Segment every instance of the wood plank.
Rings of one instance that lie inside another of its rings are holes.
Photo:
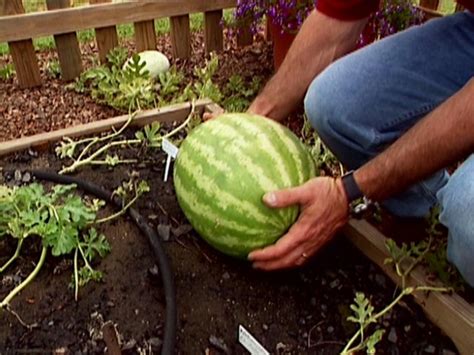
[[[427,8],[419,6],[418,8],[424,12],[425,16],[425,20],[429,20],[435,18],[443,17],[444,16],[441,12]]]
[[[458,3],[456,3],[455,12],[461,12],[465,10],[465,7],[462,5]]]
[[[205,11],[205,49],[207,54],[213,51],[221,51],[223,48],[223,29],[221,25],[221,21],[223,16],[223,10]]]
[[[107,56],[109,52],[113,49],[119,45],[117,30],[116,26],[107,26],[109,27],[96,28],[95,31],[96,41],[98,49],[99,59],[102,64],[107,64]],[[105,3],[109,3],[113,0],[90,0],[90,4],[95,5],[93,4]]]
[[[150,20],[146,21],[134,22],[135,37],[136,45],[136,51],[141,52],[147,50],[156,50],[156,36],[154,24],[154,20]]]
[[[32,147],[50,144],[60,140],[64,137],[76,137],[99,133],[109,130],[113,127],[117,128],[123,125],[129,119],[128,114],[108,119],[92,122],[54,131],[21,138],[0,143],[0,156],[19,151]],[[184,103],[156,109],[144,111],[138,114],[130,126],[143,126],[149,124],[154,121],[166,122],[183,121],[189,113],[191,103]],[[201,114],[207,105],[213,102],[205,99],[196,101],[195,106],[195,111]]]
[[[81,53],[78,42],[76,32],[69,33],[61,34],[54,36],[61,69],[61,75],[63,80],[68,81],[72,80],[79,76],[83,69],[81,55]],[[70,7],[70,0],[47,0],[46,2],[48,10],[62,9]]]
[[[189,15],[184,15],[180,16],[176,16],[170,17],[171,39],[173,54],[174,58],[180,58],[185,59],[190,58],[191,54],[191,38],[190,23],[190,19]]]
[[[33,44],[32,39],[28,37],[20,41],[10,41],[8,44],[10,53],[12,57],[15,68],[17,79],[21,88],[28,88],[41,85],[41,80],[39,67]],[[7,16],[17,17],[17,14],[22,14],[25,12],[21,0],[1,0],[0,5],[0,16],[5,16],[4,18],[9,18]]]
[[[151,2],[147,1],[101,4],[63,9],[4,17],[0,17],[0,42],[13,41],[78,31],[86,29],[107,27],[123,23],[131,23],[161,18],[234,7],[237,0],[176,0],[171,2],[167,0],[155,0]]]
[[[439,0],[420,0],[420,1],[419,5],[422,7],[428,8],[433,10],[437,10],[439,5]]]
[[[470,355],[474,354],[474,307],[457,294],[452,294],[433,292],[435,293],[418,293],[414,294],[414,298],[424,310],[430,320],[445,332],[453,341],[462,355]],[[349,237],[350,241],[383,270],[395,283],[399,283],[400,279],[391,266],[384,264],[384,260],[390,256],[385,246],[386,237],[366,221],[362,220],[351,220],[343,230],[344,234]],[[412,272],[407,280],[409,285],[429,285],[434,283],[427,279],[425,270],[421,266],[417,266]]]
[[[247,46],[252,44],[253,42],[253,35],[249,27],[245,27],[240,29],[237,35],[237,45],[240,46]]]

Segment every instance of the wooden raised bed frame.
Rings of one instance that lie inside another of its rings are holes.
[[[431,321],[446,333],[456,345],[461,355],[474,355],[474,307],[457,294],[433,293],[423,293],[419,292],[414,295],[416,302],[420,304]],[[64,136],[75,137],[104,132],[114,127],[119,127],[127,121],[128,115],[124,115],[104,120],[80,125],[47,133],[40,134],[0,143],[0,156],[20,151],[29,148],[48,146],[58,141]],[[352,220],[344,227],[343,232],[355,246],[380,267],[395,283],[399,283],[400,279],[390,266],[384,265],[384,260],[389,256],[385,246],[386,237],[364,220]],[[137,115],[131,126],[142,126],[155,121],[164,122],[183,121],[188,116],[191,106],[189,102],[157,109],[145,111]],[[422,267],[418,265],[407,279],[408,285],[423,285],[430,284]],[[200,100],[195,103],[195,109],[197,113],[201,114],[205,111],[213,113],[222,112],[222,108],[208,100]]]

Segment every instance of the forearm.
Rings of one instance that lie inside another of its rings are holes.
[[[366,196],[377,201],[386,199],[402,191],[411,185],[427,177],[437,171],[461,159],[474,151],[474,79],[471,79],[462,89],[429,114],[382,153],[356,171],[354,175],[359,186]]]
[[[353,49],[365,24],[367,19],[356,21],[342,21],[331,18],[314,10],[305,21],[280,68],[251,106],[249,111],[270,117],[276,120],[280,120],[287,116],[303,98],[308,87],[314,78],[332,62]]]

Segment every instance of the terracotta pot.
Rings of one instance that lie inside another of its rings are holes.
[[[281,27],[273,22],[271,19],[268,19],[268,28],[270,32],[271,38],[273,42],[273,46],[274,64],[275,70],[278,70],[284,59],[293,41],[297,34],[293,34],[285,32],[282,33]]]

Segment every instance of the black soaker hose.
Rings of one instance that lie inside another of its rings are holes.
[[[176,293],[173,275],[168,257],[157,234],[148,224],[144,217],[141,216],[138,211],[133,208],[129,208],[128,213],[142,233],[146,235],[155,255],[160,272],[166,301],[165,323],[163,336],[162,355],[170,355],[174,353],[174,349],[176,337],[177,309],[176,308]],[[92,183],[73,177],[60,175],[52,172],[39,170],[30,171],[31,175],[39,179],[61,184],[74,184],[84,191],[101,199],[111,203],[118,207],[122,206],[120,199],[108,191]]]

